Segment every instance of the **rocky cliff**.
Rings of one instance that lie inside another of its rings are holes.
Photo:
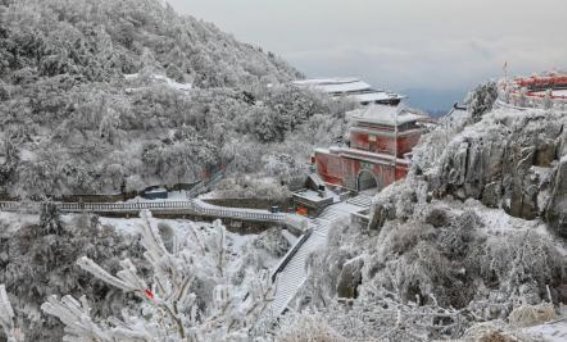
[[[439,121],[439,125],[426,134],[415,150],[412,168],[407,178],[388,187],[376,195],[368,230],[359,230],[345,222],[329,233],[331,237],[326,251],[313,259],[313,280],[304,297],[304,303],[319,307],[330,326],[349,339],[359,338],[385,340],[402,340],[397,337],[385,338],[393,333],[411,335],[403,340],[429,340],[465,337],[467,330],[481,322],[512,322],[512,313],[529,305],[567,303],[567,264],[565,260],[567,229],[567,162],[566,139],[567,113],[559,111],[529,110],[524,111],[504,108],[493,108],[494,97],[489,94],[490,87],[480,87],[486,96],[474,95],[467,110],[455,110]],[[347,297],[348,308],[341,304],[333,305],[332,298]],[[331,286],[319,286],[324,278]]]
[[[496,108],[481,116],[476,123],[469,111],[461,110],[454,111],[447,117],[443,119],[439,127],[426,136],[417,149],[410,180],[424,182],[422,187],[431,198],[442,199],[449,196],[463,201],[470,198],[478,200],[488,207],[502,209],[511,216],[531,220],[539,217],[546,221],[554,231],[567,238],[567,117],[567,113],[558,111],[500,109]],[[378,215],[373,219],[379,222],[385,218],[379,213],[386,209],[379,203],[389,196],[382,193],[377,207]],[[390,217],[396,216],[391,212]]]

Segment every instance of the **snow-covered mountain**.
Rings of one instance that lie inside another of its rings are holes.
[[[262,155],[255,153],[258,144],[263,144],[267,154],[290,154],[303,163],[307,150],[288,145],[270,146],[270,143],[288,141],[298,145],[312,136],[311,127],[320,127],[317,122],[307,125],[315,114],[338,113],[335,102],[287,85],[300,74],[276,56],[257,47],[239,42],[213,25],[191,17],[178,15],[169,7],[156,0],[81,0],[77,1],[39,0],[3,1],[0,28],[0,137],[2,141],[0,188],[12,197],[59,197],[72,194],[104,194],[136,191],[152,185],[163,185],[195,181],[230,161],[234,171],[263,170]],[[303,134],[292,139],[286,139],[293,134]]]

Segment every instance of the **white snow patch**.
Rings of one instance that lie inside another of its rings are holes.
[[[5,238],[9,237],[21,228],[28,225],[34,224],[38,224],[39,220],[39,215],[6,212],[0,211],[0,236]]]
[[[181,83],[174,80],[164,75],[156,74],[154,74],[150,76],[155,80],[161,83],[164,83],[171,88],[177,90],[184,92],[188,92],[193,89],[192,88],[192,84],[188,83]],[[126,74],[124,75],[125,79],[130,80],[134,80],[140,77],[138,73],[133,73],[135,74]]]
[[[168,193],[168,199],[171,200],[175,201],[186,200],[188,199],[187,192],[185,191],[171,191],[169,192]]]
[[[298,239],[299,238],[289,232],[288,230],[284,229],[282,230],[282,234],[290,244],[292,246],[294,246]]]
[[[522,230],[530,229],[531,230],[545,224],[538,220],[529,221],[507,215],[507,213],[500,209],[495,209],[479,206],[474,208],[474,210],[484,222],[486,230],[493,233],[499,233]]]
[[[562,342],[567,341],[567,318],[560,321],[552,322],[523,329],[523,332],[527,334],[532,336],[541,338],[548,342]]]
[[[22,149],[20,152],[20,159],[23,161],[33,161],[37,158],[36,157],[35,153],[31,151],[26,149]]]
[[[175,201],[185,201],[189,200],[189,198],[186,191],[170,191],[167,198],[152,199],[144,198],[140,196],[137,196],[133,198],[129,199],[125,201],[119,201],[115,203],[127,203],[150,202],[157,202],[162,201],[160,202]],[[160,191],[151,190],[147,193],[155,192],[159,192],[165,190],[165,189],[160,188]]]

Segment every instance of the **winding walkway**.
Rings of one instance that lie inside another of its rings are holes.
[[[223,207],[209,204],[199,199],[193,199],[182,201],[149,201],[114,203],[74,203],[52,202],[55,207],[63,213],[76,213],[87,212],[100,214],[117,213],[136,215],[142,210],[149,210],[155,213],[174,213],[219,218],[227,218],[247,221],[268,222],[289,225],[301,231],[306,231],[308,224],[307,219],[299,215],[287,213],[272,213],[266,210]],[[39,202],[0,202],[0,210],[16,212],[37,212],[47,204]]]
[[[329,232],[333,224],[353,214],[369,208],[371,204],[371,197],[364,195],[360,195],[344,202],[336,203],[326,208],[318,218],[308,219],[295,214],[283,213],[272,213],[266,210],[222,207],[210,204],[198,199],[194,199],[182,201],[155,201],[112,203],[70,203],[52,202],[62,213],[73,213],[88,212],[101,214],[108,213],[125,213],[134,215],[145,209],[158,213],[176,213],[197,215],[218,218],[226,218],[255,221],[279,223],[293,227],[302,231],[303,235],[281,261],[272,274],[276,289],[274,301],[266,314],[272,317],[277,317],[284,313],[307,279],[306,261],[311,254],[323,248],[326,244]],[[23,212],[29,211],[37,212],[46,204],[37,202],[0,202],[0,210],[6,211]]]

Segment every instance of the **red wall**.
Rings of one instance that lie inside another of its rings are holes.
[[[343,170],[343,162],[341,157],[336,155],[316,152],[315,155],[315,161],[317,169],[317,172],[325,182],[333,184],[340,186],[344,186],[343,181],[345,174]]]
[[[395,149],[393,137],[376,136],[376,141],[369,141],[369,137],[368,133],[358,132],[351,132],[350,138],[351,144],[351,148],[364,150],[379,153],[393,154]],[[406,153],[411,152],[413,148],[418,142],[421,135],[419,131],[417,131],[410,134],[398,136],[398,151],[397,156],[401,157]]]
[[[325,182],[353,190],[357,190],[357,182],[359,174],[363,166],[367,167],[370,164],[356,159],[347,158],[343,158],[337,155],[316,152],[315,157],[315,161],[318,173]],[[393,165],[389,163],[383,164],[371,164],[368,170],[372,172],[376,178],[379,187],[382,188],[387,186],[396,180],[402,179],[406,176],[408,171],[406,165],[402,164],[397,165],[396,169],[395,180],[392,170]]]
[[[403,136],[398,138],[398,157],[402,157],[405,153],[411,152],[417,143],[418,143],[421,136],[421,134],[419,131],[414,133]]]
[[[403,179],[407,175],[408,169],[406,164],[397,164],[395,174],[392,170],[393,166],[390,161],[386,161],[382,164],[365,162],[357,159],[347,158],[343,158],[330,152],[329,153],[315,152],[315,161],[318,173],[325,182],[357,191],[358,181],[358,177],[362,168],[367,169],[373,173],[376,178],[380,188],[385,187],[397,180]],[[405,153],[411,152],[413,148],[419,141],[421,134],[419,130],[400,132],[397,138],[397,152],[394,137],[386,135],[376,128],[373,141],[370,141],[368,132],[364,131],[358,131],[355,126],[350,133],[351,148],[366,151],[391,155],[396,155],[401,159]],[[388,134],[393,134],[393,132],[388,132]]]

